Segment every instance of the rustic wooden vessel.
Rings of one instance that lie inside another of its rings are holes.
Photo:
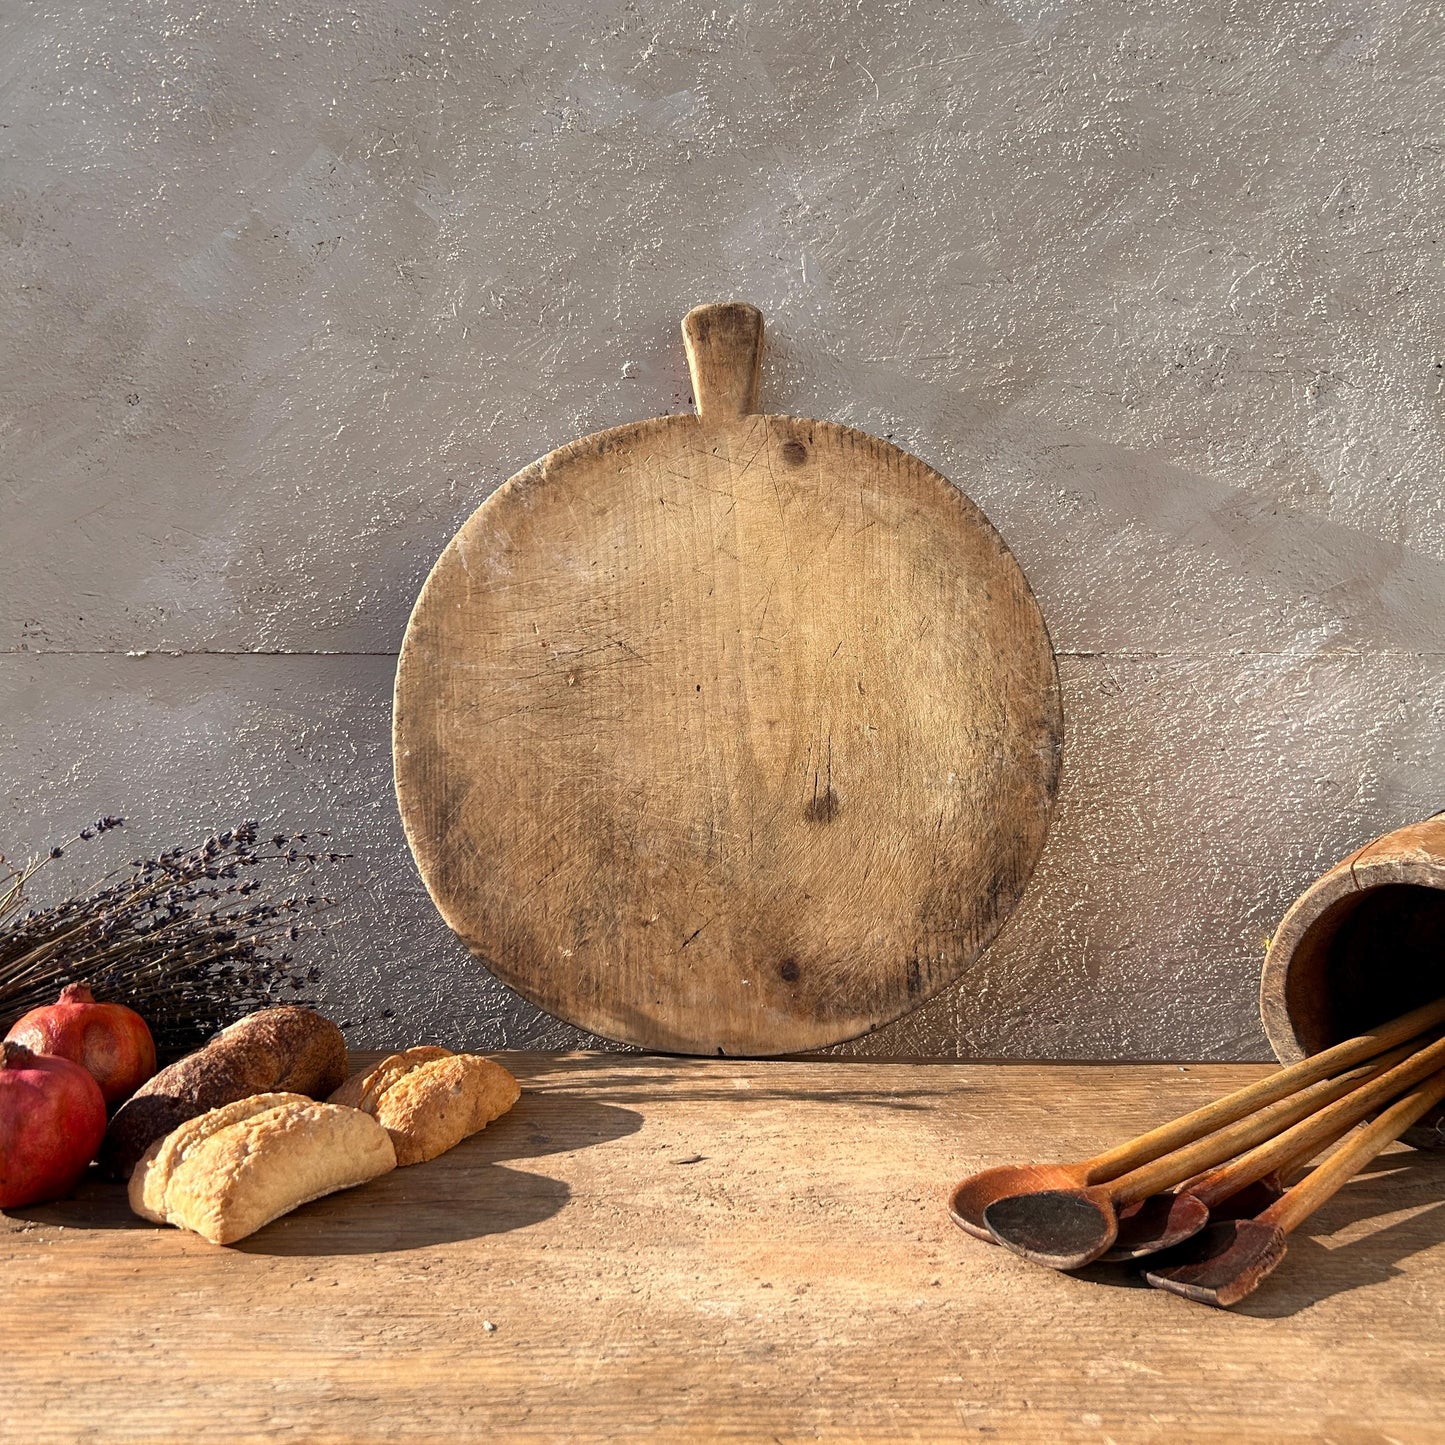
[[[1266,1033],[1277,1058],[1289,1063],[1445,994],[1445,815],[1438,815],[1383,835],[1343,859],[1308,887],[1285,914],[1270,944],[1261,978],[1260,1009]],[[1445,1148],[1445,1141],[1432,1116],[1405,1136],[1412,1143]]]

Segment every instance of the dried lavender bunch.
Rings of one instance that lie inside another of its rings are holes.
[[[315,916],[335,903],[330,897],[299,889],[298,881],[318,865],[346,857],[330,848],[329,832],[277,834],[262,840],[257,822],[246,821],[191,848],[177,847],[109,873],[86,894],[43,909],[22,911],[32,876],[72,845],[123,826],[123,818],[106,816],[20,868],[0,856],[8,876],[0,881],[0,1031],[26,1010],[51,1001],[66,983],[84,983],[102,999],[127,1004],[146,1019],[161,1051],[189,1050],[244,1014],[282,1002],[309,1002],[320,970],[299,968],[287,946],[306,934],[325,934]]]

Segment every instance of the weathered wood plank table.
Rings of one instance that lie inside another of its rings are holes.
[[[1142,1287],[1121,1268],[1058,1276],[967,1238],[947,1220],[942,1198],[957,1175],[1012,1158],[1078,1158],[1259,1076],[1259,1067],[939,1065],[511,1055],[526,1092],[512,1114],[442,1159],[304,1208],[230,1250],[132,1218],[119,1188],[92,1183],[69,1202],[0,1216],[6,1307],[0,1313],[0,1440],[340,1440],[731,1438],[1441,1441],[1445,1436],[1445,1157],[1401,1151],[1382,1158],[1297,1236],[1284,1267],[1239,1311],[1220,1313]]]

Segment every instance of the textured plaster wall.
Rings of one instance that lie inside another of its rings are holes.
[[[1302,885],[1360,840],[1445,804],[1445,494],[1442,490],[1445,14],[1412,3],[841,3],[309,4],[12,2],[0,11],[0,368],[0,764],[4,845],[38,845],[101,810],[131,815],[131,847],[192,837],[236,816],[333,825],[355,854],[339,871],[346,925],[320,949],[329,999],[359,1042],[570,1043],[579,1038],[492,983],[440,926],[410,865],[389,786],[389,692],[396,649],[420,579],[457,524],[510,472],[575,434],[687,405],[677,319],[695,301],[742,295],[769,314],[765,404],[888,434],[956,479],[1000,526],[1035,586],[1059,649],[1068,727],[1061,807],[1040,871],[1017,917],[961,987],[857,1047],[870,1053],[1247,1058],[1265,1054],[1253,1000],[1264,938]]]

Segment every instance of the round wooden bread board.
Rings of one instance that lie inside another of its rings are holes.
[[[563,446],[509,479],[461,528],[426,580],[405,634],[395,687],[394,754],[400,813],[423,879],[447,923],[495,974],[541,1008],[605,1037],[667,1051],[758,1056],[812,1049],[857,1036],[897,1018],[961,975],[1011,913],[1040,855],[1056,791],[1063,728],[1056,666],[1044,622],[1017,562],[979,509],[939,473],[886,441],[834,423],[756,414],[763,318],[753,307],[730,302],[691,311],[683,327],[699,414],[634,422]]]

